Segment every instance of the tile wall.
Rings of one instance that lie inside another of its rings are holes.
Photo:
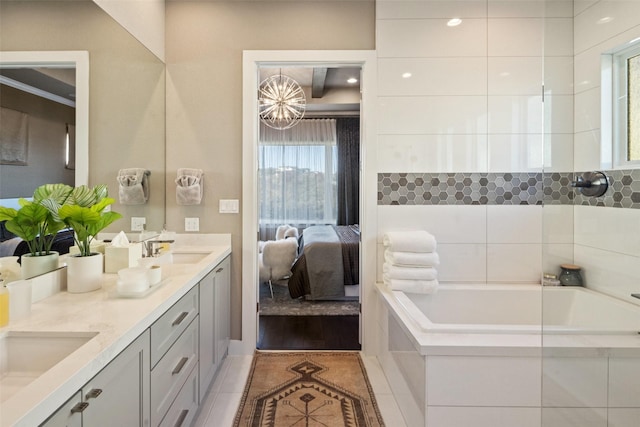
[[[572,221],[566,219],[570,206],[552,206],[544,215],[559,219],[553,228],[543,227],[543,209],[539,202],[541,184],[527,185],[527,197],[514,203],[513,194],[504,185],[513,186],[515,177],[521,194],[522,177],[541,179],[542,169],[567,172],[573,169],[573,6],[571,1],[558,1],[548,8],[543,1],[500,1],[496,0],[442,1],[408,1],[378,0],[377,4],[376,41],[378,56],[378,170],[379,174],[378,237],[380,266],[383,252],[382,237],[385,231],[423,229],[436,235],[441,262],[439,273],[440,281],[473,282],[540,282],[543,247],[556,255],[553,262],[573,259]],[[404,195],[392,188],[392,181],[400,185],[400,174],[415,179]],[[441,181],[453,177],[452,186],[435,189],[430,185],[434,178]],[[548,74],[544,107],[542,101],[542,73]],[[452,17],[461,18],[461,24],[453,27],[446,25]]]
[[[378,189],[378,254],[381,265],[383,233],[394,230],[425,229],[437,237],[441,257],[440,276],[441,281],[490,282],[538,282],[541,270],[557,273],[559,263],[572,262],[582,266],[587,285],[622,297],[639,291],[640,219],[638,184],[634,184],[637,171],[617,171],[612,169],[609,144],[600,143],[601,113],[600,54],[640,35],[640,2],[633,0],[521,0],[417,1],[381,0],[377,2],[377,41],[379,82]],[[594,201],[575,195],[568,186],[577,173],[604,169],[612,179],[612,187],[604,197]],[[526,198],[509,191],[530,177],[542,176],[542,182],[528,187]],[[498,218],[512,234],[508,238],[495,227],[489,226]],[[460,17],[463,23],[454,27],[446,26],[449,18]],[[544,74],[544,104],[541,86]]]
[[[574,42],[575,64],[574,71],[575,91],[575,135],[574,170],[594,170],[611,169],[610,142],[601,143],[602,121],[600,111],[601,103],[608,101],[601,98],[601,53],[627,42],[640,36],[640,2],[632,0],[575,0],[575,38]],[[607,174],[613,177],[613,189],[609,192],[611,199],[624,198],[626,208],[618,209],[606,203],[604,208],[584,205],[593,201],[578,201],[581,205],[573,207],[575,234],[574,256],[576,264],[581,265],[587,286],[625,298],[629,298],[629,293],[640,291],[640,209],[636,209],[633,192],[638,199],[637,184],[632,183],[638,175],[637,171],[611,171]]]

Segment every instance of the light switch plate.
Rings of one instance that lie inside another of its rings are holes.
[[[131,231],[144,231],[146,222],[146,218],[144,217],[131,217]]]
[[[228,199],[230,200],[221,199],[219,202],[219,213],[238,213],[239,211],[239,200],[237,199]]]
[[[199,218],[197,217],[192,217],[190,218],[186,217],[185,220],[185,231],[195,231],[195,232],[199,231]]]

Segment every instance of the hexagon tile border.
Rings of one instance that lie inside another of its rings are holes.
[[[569,172],[527,173],[378,173],[378,205],[518,205],[567,204],[631,208],[640,208],[640,169],[632,170],[613,170],[603,171],[609,180],[610,186],[604,196],[596,198],[583,196],[575,191],[570,185],[575,175],[583,174]]]

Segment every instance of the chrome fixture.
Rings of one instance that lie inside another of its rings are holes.
[[[609,185],[606,175],[602,172],[597,171],[597,172],[585,172],[582,177],[577,177],[576,181],[571,181],[571,187],[577,188],[578,192],[585,196],[592,197],[599,197],[605,194]]]
[[[275,129],[282,130],[290,128],[294,126],[303,118],[306,107],[306,98],[302,87],[293,79],[280,73],[267,78],[261,83],[258,92],[259,116],[261,121],[266,125]]]
[[[160,249],[159,245],[165,243],[174,243],[174,240],[148,240],[143,242],[144,246],[145,246],[146,252],[145,257],[154,257],[158,255],[159,255],[159,251]]]
[[[633,293],[635,294],[631,294],[631,296],[636,298],[640,299],[640,293]]]

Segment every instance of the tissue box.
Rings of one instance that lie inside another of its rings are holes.
[[[142,258],[142,243],[131,243],[126,247],[121,247],[107,246],[105,249],[105,273],[115,273],[124,268],[134,267],[138,266],[138,260]]]

